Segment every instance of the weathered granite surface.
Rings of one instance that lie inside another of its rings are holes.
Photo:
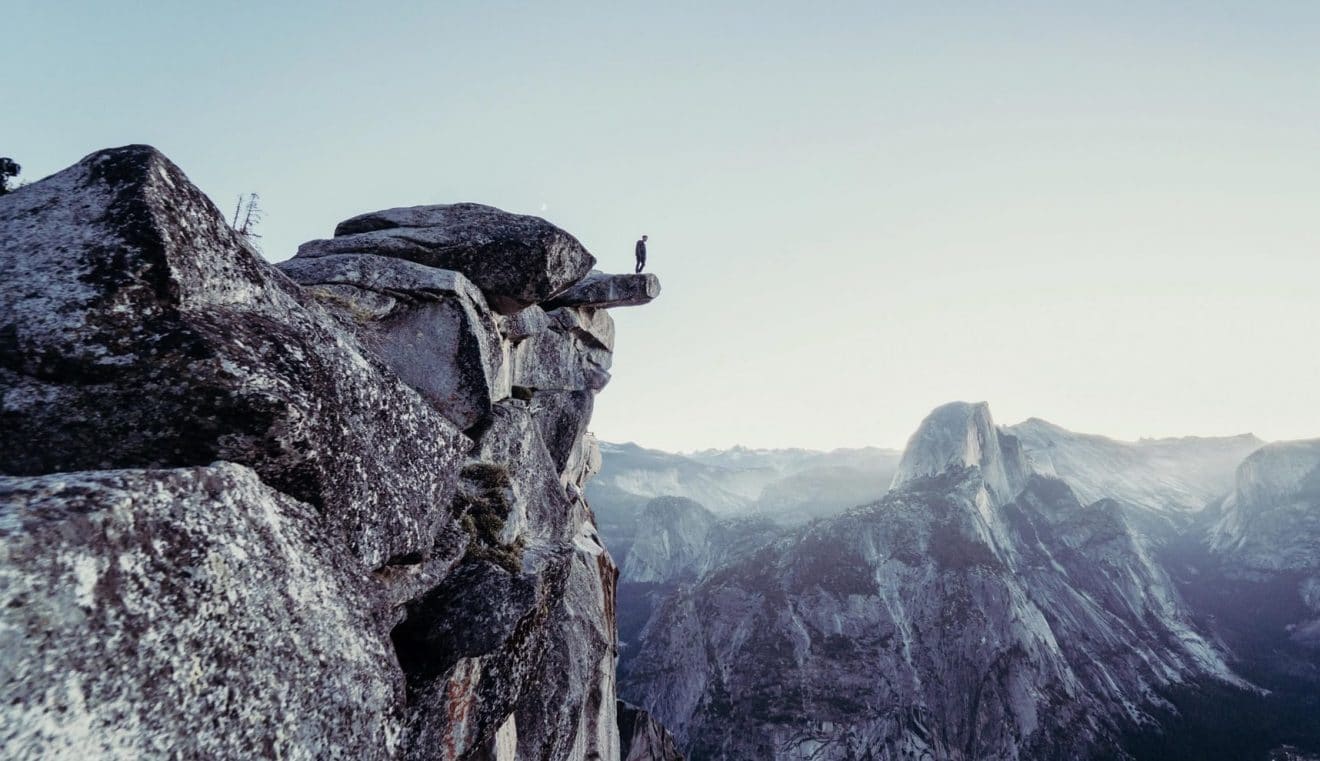
[[[537,306],[585,277],[594,261],[573,237],[544,221],[471,204],[380,212],[345,222],[332,245],[313,244],[297,259],[271,267],[230,230],[217,208],[165,157],[145,145],[106,150],[0,200],[0,715],[0,744],[9,758],[618,759],[620,746],[615,713],[615,569],[581,492],[601,460],[588,426],[594,393],[603,386],[615,335],[607,314],[592,308]]]
[[[508,315],[554,297],[587,275],[596,260],[573,236],[538,217],[513,214],[482,204],[465,203],[389,209],[361,215],[338,224],[333,239],[310,241],[299,248],[298,258],[342,254],[373,254],[409,260],[435,268],[460,271],[484,292],[493,310]]]
[[[655,609],[620,680],[622,697],[642,706],[672,731],[682,749],[695,759],[830,759],[887,758],[1032,759],[1110,757],[1123,729],[1149,722],[1170,686],[1209,682],[1250,689],[1229,667],[1221,647],[1200,632],[1166,573],[1149,555],[1114,500],[1082,505],[1066,482],[1032,472],[1015,437],[995,425],[986,406],[957,403],[936,409],[913,436],[890,492],[877,502],[764,539],[762,547],[710,562],[722,549],[709,543],[719,524],[692,509],[652,511],[656,528],[629,553],[628,570],[646,580],[666,581],[679,571],[701,575],[678,587]]]

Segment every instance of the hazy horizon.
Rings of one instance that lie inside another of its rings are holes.
[[[392,206],[473,201],[546,217],[580,238],[608,270],[629,271],[633,241],[644,232],[665,291],[651,306],[613,311],[619,334],[612,382],[598,399],[592,428],[601,438],[663,449],[901,447],[929,410],[950,400],[988,400],[998,423],[1041,417],[1071,430],[1123,439],[1254,434],[1268,441],[1320,437],[1320,297],[1320,86],[1320,4],[1208,2],[1189,7],[1023,3],[1007,7],[846,3],[808,14],[794,4],[522,7],[404,3],[378,9],[294,7],[19,3],[12,9],[6,128],[0,147],[32,182],[102,147],[143,141],[164,150],[228,214],[237,193],[258,192],[267,215],[259,230],[267,259],[278,261],[355,213]]]
[[[680,455],[690,455],[708,451],[726,451],[740,448],[750,450],[790,450],[795,449],[826,452],[840,450],[881,449],[900,453],[904,451],[911,435],[917,431],[915,424],[911,433],[901,442],[893,444],[879,443],[816,447],[801,446],[789,444],[782,446],[753,446],[735,442],[727,446],[675,449],[653,446],[644,441],[599,438],[603,442],[616,445],[635,445],[643,448]],[[1241,436],[1255,436],[1265,444],[1284,440],[1272,440],[1257,436],[1252,430],[1230,434],[1203,436],[1190,435],[1144,436],[1131,439],[1111,436],[1102,432],[1080,430],[1035,415],[1017,420],[1006,421],[995,418],[996,426],[1009,428],[1034,420],[1057,426],[1075,434],[1104,437],[1121,443],[1134,444],[1151,441],[1163,441],[1193,438],[1231,438]],[[1311,436],[1301,439],[1313,439],[1319,437]],[[990,408],[993,416],[994,407],[991,403]]]

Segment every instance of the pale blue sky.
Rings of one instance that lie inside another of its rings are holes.
[[[165,151],[226,210],[240,191],[262,194],[266,256],[277,261],[351,214],[392,206],[472,200],[546,217],[577,235],[609,269],[627,270],[636,236],[651,234],[651,265],[665,283],[663,298],[646,308],[615,311],[619,335],[615,379],[599,399],[593,427],[600,436],[660,447],[901,445],[928,409],[952,399],[989,400],[1000,423],[1037,415],[1069,427],[1122,437],[1253,432],[1271,439],[1320,435],[1320,2],[874,3],[111,3],[6,0],[0,148],[36,180],[101,147],[144,141]]]

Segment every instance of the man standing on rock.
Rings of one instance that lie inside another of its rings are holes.
[[[642,273],[646,262],[646,243],[648,236],[644,234],[636,243],[635,250],[636,262],[635,273]]]

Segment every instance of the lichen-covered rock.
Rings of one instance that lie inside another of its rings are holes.
[[[228,227],[218,209],[164,156],[145,145],[100,151],[61,173],[13,192],[0,202],[0,339],[0,472],[20,475],[84,469],[202,465],[221,459],[250,465],[273,487],[318,507],[339,527],[364,563],[373,567],[428,546],[445,518],[459,463],[471,442],[304,293],[253,253]]]
[[[393,654],[372,620],[373,606],[343,545],[323,532],[316,510],[266,486],[247,467],[222,463],[207,467],[67,473],[0,480],[0,648],[5,677],[0,683],[0,741],[6,758],[197,758],[382,759],[394,756],[400,742],[402,676]]]
[[[594,438],[585,433],[614,339],[609,316],[589,309],[559,309],[552,318],[537,304],[583,276],[592,260],[574,239],[543,221],[470,205],[384,212],[347,223],[344,240],[387,242],[374,250],[318,251],[273,268],[254,254],[179,170],[148,146],[100,151],[59,174],[0,199],[0,474],[0,632],[0,741],[7,757],[386,759],[609,761],[619,758],[615,708],[615,566],[602,546],[581,486],[601,465]],[[420,240],[433,247],[416,261],[396,249]],[[481,291],[441,259],[478,279]]]
[[[406,259],[440,269],[457,270],[481,288],[492,308],[504,315],[550,299],[588,274],[596,260],[573,236],[538,217],[519,215],[481,204],[465,203],[390,209],[361,215],[338,224],[333,239],[310,241],[299,248],[298,258],[343,254],[371,254]]]
[[[490,313],[480,292],[461,273],[433,268],[407,261],[368,255],[342,255],[289,260],[276,265],[296,282],[309,287],[327,306],[341,310],[349,324],[359,328],[364,341],[403,379],[460,428],[468,429],[484,420],[494,402],[507,397],[510,391],[506,358],[494,316]]]
[[[555,308],[564,306],[602,308],[642,305],[648,303],[660,294],[660,281],[654,274],[609,274],[598,271],[592,272],[550,301],[548,308]]]
[[[505,518],[504,538],[507,543],[522,539],[535,551],[544,544],[560,544],[570,541],[575,529],[570,523],[570,501],[559,479],[559,472],[543,440],[528,403],[518,400],[505,400],[494,408],[490,424],[480,440],[473,459],[484,463],[495,464],[519,476],[511,481],[510,505]]]
[[[621,761],[684,761],[684,757],[672,735],[645,710],[622,701],[617,702],[618,721],[620,733],[620,753]]]

